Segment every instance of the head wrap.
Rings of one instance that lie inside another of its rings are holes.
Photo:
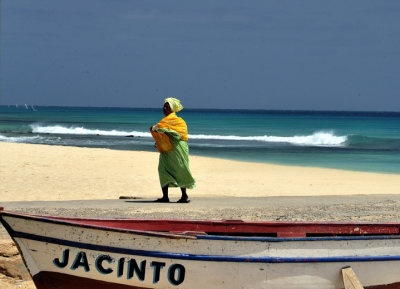
[[[183,109],[183,107],[180,102],[180,100],[173,98],[166,98],[164,101],[164,103],[166,103],[168,102],[170,107],[173,113],[174,112],[178,112]]]

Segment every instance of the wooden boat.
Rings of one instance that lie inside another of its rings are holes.
[[[369,224],[363,223],[306,222],[246,222],[238,220],[212,221],[176,220],[84,219],[32,215],[1,211],[0,215],[1,222],[16,243],[38,289],[64,289],[77,288],[84,289],[105,288],[109,289],[156,288],[208,289],[261,288],[316,288],[344,288],[341,269],[350,265],[365,288],[400,288],[400,223]]]

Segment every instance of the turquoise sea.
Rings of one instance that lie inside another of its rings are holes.
[[[283,111],[231,110],[203,110],[185,109],[177,114],[184,118],[188,125],[190,154],[237,160],[304,166],[322,167],[361,171],[368,171],[400,174],[400,112],[361,112]],[[0,107],[0,141],[84,147],[97,147],[122,150],[155,151],[154,143],[149,132],[149,127],[163,118],[162,109],[58,107],[34,107],[25,105]]]

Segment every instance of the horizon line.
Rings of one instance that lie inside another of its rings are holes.
[[[280,109],[276,108],[266,109],[240,108],[201,108],[183,107],[187,110],[198,111],[206,110],[217,111],[237,111],[270,112],[328,112],[332,113],[336,112],[353,113],[392,113],[396,114],[400,113],[400,111],[382,110],[348,110],[326,109]],[[54,107],[65,108],[92,108],[97,109],[101,108],[120,109],[139,109],[143,110],[147,109],[154,110],[158,110],[162,108],[158,107],[142,107],[120,106],[89,106],[67,105],[40,105],[28,104],[22,103],[24,104],[0,104],[0,107],[16,107],[17,105],[21,107],[21,109],[25,108],[25,105],[32,107],[32,106],[39,107],[50,108]]]

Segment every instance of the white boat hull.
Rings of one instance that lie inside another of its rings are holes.
[[[17,244],[38,289],[63,288],[160,288],[205,289],[259,288],[334,289],[344,287],[340,269],[351,265],[364,287],[400,282],[400,239],[396,237],[372,237],[368,238],[356,237],[330,238],[258,238],[178,235],[119,230],[76,225],[66,222],[56,221],[9,215],[2,215],[2,221]]]

